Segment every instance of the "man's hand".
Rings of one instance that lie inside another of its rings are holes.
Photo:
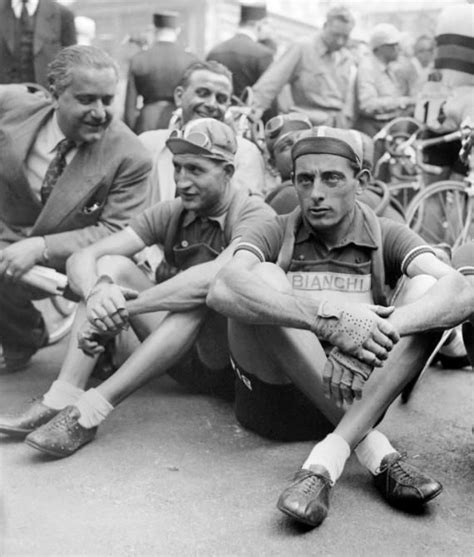
[[[118,329],[116,333],[103,333],[88,321],[85,321],[79,330],[77,334],[78,348],[82,350],[87,355],[92,357],[100,354],[105,350],[104,346],[108,340],[120,332]]]
[[[335,400],[337,406],[342,406],[343,402],[350,404],[356,399],[362,398],[362,391],[366,381],[369,377],[373,370],[373,366],[368,365],[353,357],[343,353],[339,348],[335,347],[331,351],[324,369],[323,379],[325,395]]]
[[[139,295],[137,291],[130,289],[121,287],[113,283],[110,278],[107,282],[101,277],[97,283],[92,289],[86,299],[86,313],[88,321],[99,331],[104,332],[117,333],[128,326],[129,315],[126,306],[126,300],[135,298]]]
[[[20,279],[22,275],[32,268],[36,264],[42,262],[43,255],[45,247],[45,242],[43,237],[33,237],[18,241],[8,246],[0,251],[0,278],[11,280],[16,280]]]
[[[399,334],[386,319],[393,311],[395,307],[385,307],[376,305],[352,304],[337,306],[328,302],[323,302],[320,307],[313,326],[311,330],[320,338],[339,348],[344,352],[371,366],[380,367],[399,338]]]

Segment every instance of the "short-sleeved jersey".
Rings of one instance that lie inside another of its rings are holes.
[[[193,211],[185,210],[179,198],[158,203],[130,221],[129,226],[142,240],[148,246],[156,244],[163,246],[169,239],[169,228],[179,214],[179,224],[174,238],[171,238],[172,247],[178,246],[184,248],[190,247],[197,244],[205,244],[218,253],[222,251],[235,239],[243,236],[252,225],[273,216],[273,210],[263,202],[261,198],[254,196],[249,196],[242,192],[234,190],[227,212],[217,217],[201,217]]]
[[[434,252],[420,237],[403,224],[384,218],[378,218],[383,246],[378,246],[376,238],[368,223],[361,207],[357,203],[352,224],[346,236],[335,246],[329,249],[318,239],[317,233],[302,221],[295,231],[293,252],[287,274],[294,291],[300,294],[341,303],[373,303],[372,290],[372,251],[381,248],[385,275],[385,281],[388,286],[393,288],[413,258],[424,252]],[[288,221],[292,215],[279,215],[274,218],[257,224],[242,237],[235,250],[248,250],[257,256],[261,261],[276,262],[283,244]]]

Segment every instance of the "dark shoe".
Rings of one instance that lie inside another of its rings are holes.
[[[423,505],[440,494],[443,488],[441,484],[424,474],[414,466],[405,461],[405,457],[397,453],[391,453],[382,460],[380,473],[374,476],[375,485],[382,495],[391,505],[408,510],[412,509],[417,510]]]
[[[50,421],[26,437],[25,442],[32,447],[51,456],[62,458],[70,455],[77,451],[79,448],[93,440],[97,431],[97,427],[91,428],[86,428],[77,423],[80,416],[80,412],[76,406],[68,406],[61,411]]]
[[[43,404],[41,401],[37,400],[30,405],[23,413],[15,415],[8,415],[0,416],[0,433],[4,433],[16,437],[24,437],[53,418],[59,411],[51,408]]]
[[[327,516],[329,508],[329,495],[332,484],[328,471],[323,466],[313,466],[312,470],[302,469],[295,475],[293,482],[281,495],[277,503],[277,508],[284,513],[302,523],[315,527],[321,524]]]

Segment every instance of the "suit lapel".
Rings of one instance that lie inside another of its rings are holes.
[[[49,117],[53,110],[50,105],[46,105],[26,119],[7,129],[0,129],[0,166],[2,170],[2,175],[12,192],[13,196],[19,200],[27,206],[33,204],[37,209],[39,205],[33,195],[25,173],[25,160],[43,122]]]
[[[1,34],[4,38],[6,44],[11,53],[13,53],[15,48],[15,18],[12,8],[11,10],[10,2],[5,1],[0,12],[0,26]]]
[[[80,148],[57,182],[33,229],[32,234],[40,234],[57,228],[68,215],[79,207],[96,188],[104,174],[102,168],[100,154],[101,150],[100,145],[92,144]]]

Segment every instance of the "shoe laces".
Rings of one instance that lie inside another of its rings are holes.
[[[50,422],[50,426],[52,430],[62,431],[65,429],[69,429],[74,423],[75,419],[70,414],[70,410],[66,411],[62,411]]]
[[[301,490],[305,495],[309,495],[313,493],[317,489],[321,488],[321,481],[324,485],[328,481],[323,477],[316,474],[312,473],[304,478],[301,483]]]
[[[427,478],[413,466],[406,461],[407,456],[403,453],[400,458],[386,466],[387,473],[391,475],[397,482],[407,485],[413,485],[418,484],[420,480],[423,481]]]

